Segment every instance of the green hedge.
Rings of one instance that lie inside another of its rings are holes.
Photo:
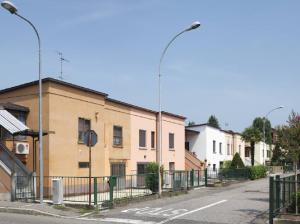
[[[249,177],[252,181],[253,180],[266,177],[267,168],[265,166],[261,165],[258,165],[254,166],[248,167],[249,171]]]
[[[158,187],[159,183],[158,176],[159,165],[156,163],[152,162],[152,163],[147,164],[145,171],[146,171],[145,180],[146,185],[154,194],[154,192],[158,192]]]

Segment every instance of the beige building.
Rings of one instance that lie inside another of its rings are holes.
[[[94,129],[98,136],[98,142],[92,149],[92,176],[99,176],[131,174],[138,172],[144,172],[145,164],[156,161],[158,112],[108,98],[107,94],[47,77],[43,82],[43,124],[44,132],[48,133],[44,138],[44,176],[87,176],[89,164],[88,147],[83,143],[85,130]],[[185,118],[181,116],[163,112],[163,164],[166,169],[173,169],[184,170],[185,166],[184,161],[184,124]],[[17,108],[14,112],[23,119],[27,126],[34,130],[38,130],[38,82],[35,81],[0,91],[0,103],[5,104],[9,103]],[[25,155],[19,155],[19,159],[32,171],[39,171],[39,150],[33,151],[33,144],[29,137],[13,139],[5,135],[5,130],[1,130],[1,139],[12,151],[16,142],[29,142],[29,153]],[[18,109],[23,108],[23,111]]]

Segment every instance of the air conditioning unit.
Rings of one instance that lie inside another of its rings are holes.
[[[23,143],[19,142],[21,143],[16,143],[16,154],[21,154],[26,155],[24,154],[29,154],[29,144],[27,143]]]

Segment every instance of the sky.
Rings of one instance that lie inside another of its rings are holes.
[[[300,17],[299,11],[300,1],[296,0],[253,0],[249,1],[231,0],[224,1],[210,0],[163,0],[47,0],[13,0],[20,14],[34,23],[40,33],[42,44],[42,69],[43,77],[59,78],[60,64],[57,51],[63,52],[64,57],[70,61],[63,66],[65,81],[107,93],[109,97],[154,110],[158,110],[158,69],[159,59],[164,48],[174,35],[186,28],[194,21],[201,21],[201,28],[183,34],[174,42],[168,50],[161,67],[162,79],[162,110],[183,115],[190,121],[204,124],[212,113],[217,117],[222,128],[240,131],[249,126],[255,117],[263,116],[272,109],[281,105],[285,108],[270,114],[269,118],[274,126],[285,123],[291,110],[300,111],[299,95],[300,73],[300,31],[299,27]],[[0,89],[32,81],[38,79],[37,42],[34,32],[28,24],[1,8],[0,13]]]

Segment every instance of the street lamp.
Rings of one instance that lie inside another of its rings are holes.
[[[162,109],[161,102],[161,66],[162,62],[167,50],[172,43],[177,37],[186,32],[196,29],[201,26],[200,22],[196,21],[190,25],[190,26],[179,33],[172,38],[169,42],[164,49],[160,58],[158,70],[159,86],[158,92],[159,114],[159,138],[158,151],[157,149],[158,156],[157,156],[159,164],[159,169],[158,173],[159,179],[159,194],[160,196],[162,191],[161,187],[162,179],[161,180],[160,170],[162,163],[162,112],[161,107]]]
[[[17,9],[15,5],[9,1],[3,1],[1,4],[2,7],[7,10],[12,14],[13,14],[17,16],[29,24],[33,29],[37,37],[38,41],[38,59],[39,85],[39,138],[40,158],[40,203],[43,203],[43,176],[44,172],[43,155],[43,143],[42,122],[42,90],[41,69],[41,43],[39,34],[35,26],[27,19],[17,13]]]
[[[263,144],[264,142],[263,147],[263,163],[265,163],[265,147],[266,141],[265,130],[265,126],[266,120],[269,114],[276,110],[284,108],[284,106],[281,106],[274,108],[267,113],[263,118]]]

